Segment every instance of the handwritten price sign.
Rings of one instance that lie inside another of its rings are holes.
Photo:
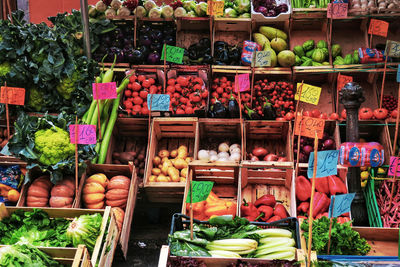
[[[224,11],[224,1],[207,1],[207,15],[209,15],[222,16]],[[212,11],[211,9],[212,6]]]
[[[192,181],[192,187],[193,191],[192,196],[192,203],[196,203],[198,202],[205,201],[208,197],[213,187],[214,182],[210,181]],[[186,203],[190,203],[190,195],[192,190],[189,187],[189,191],[186,199]]]
[[[271,51],[257,51],[253,54],[255,54],[253,65],[255,67],[266,67],[271,66]]]
[[[388,56],[398,58],[400,57],[400,43],[395,41],[389,40],[387,40],[386,49]]]
[[[0,101],[1,103],[5,103],[13,105],[24,105],[25,97],[25,90],[24,88],[10,87],[1,87],[0,97]]]
[[[322,139],[324,130],[325,123],[324,119],[308,117],[306,116],[298,116],[296,121],[295,122],[295,135],[299,135],[308,137],[313,138],[315,137],[315,132],[316,130],[317,134],[318,139]],[[300,130],[300,122],[301,124],[301,133]]]
[[[346,3],[329,3],[327,7],[327,17],[330,18],[336,19],[347,18],[348,8],[348,4]]]
[[[379,35],[377,36],[387,37],[388,27],[389,27],[389,23],[384,21],[375,19],[371,19],[368,31],[368,34]]]
[[[316,105],[318,105],[319,100],[321,92],[321,87],[314,86],[307,84],[303,83],[303,86],[300,101],[311,104]],[[295,100],[299,100],[299,95],[301,83],[297,83],[297,91],[295,96]]]
[[[184,49],[179,47],[166,45],[166,61],[178,64],[182,64],[183,57],[184,53]],[[161,60],[164,60],[164,48],[162,51]]]
[[[397,74],[397,78],[396,78],[398,83],[400,83],[400,63],[398,66]]]
[[[340,91],[347,83],[352,82],[353,82],[353,78],[352,76],[348,76],[342,75],[339,73],[337,81],[337,90]]]
[[[75,131],[76,126],[78,126],[77,133],[78,131],[78,144],[96,144],[96,127],[95,125],[71,125],[69,126],[70,138],[70,142],[75,145],[76,141],[75,135],[76,129]]]
[[[93,98],[96,99],[113,99],[117,98],[117,91],[116,82],[110,82],[108,83],[92,83],[93,94]]]
[[[317,153],[318,160],[317,165],[317,169],[316,178],[327,177],[325,176],[333,175],[337,175],[337,167],[339,156],[339,150],[329,150],[325,151],[321,151]],[[314,158],[314,152],[310,153],[309,161],[309,165],[307,174],[309,178],[313,178]]]
[[[170,103],[170,96],[166,94],[148,94],[147,97],[147,101],[148,109],[152,111],[169,111]],[[150,105],[151,103],[151,107],[150,109]]]
[[[247,73],[244,74],[236,75],[235,78],[235,92],[237,92],[237,87],[238,89],[239,87],[239,91],[242,92],[249,90],[250,90],[250,85],[249,74]],[[238,88],[236,85],[237,83],[238,84]]]
[[[334,195],[331,196],[331,200],[329,208],[329,218],[333,217],[337,217],[343,214],[351,211],[351,204],[355,196],[355,193],[349,193],[351,194],[346,194],[338,195],[334,196]]]
[[[396,177],[400,177],[400,164],[399,157],[390,156],[390,166],[388,171],[388,175],[393,176],[395,175],[396,164],[397,166],[397,172]]]

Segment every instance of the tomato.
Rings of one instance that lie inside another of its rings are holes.
[[[193,87],[193,90],[198,91],[200,91],[202,88],[203,87],[199,84],[195,84]]]
[[[317,109],[315,109],[311,111],[311,113],[312,117],[317,118],[319,118],[321,114],[321,112]]]
[[[182,87],[178,84],[175,85],[175,90],[178,92],[182,92]]]
[[[288,112],[287,114],[286,112],[285,119],[288,121],[290,121],[294,119],[294,114],[292,112]]]
[[[157,94],[159,90],[158,89],[156,86],[152,85],[151,85],[149,89],[150,94]]]
[[[186,107],[185,110],[185,114],[193,114],[194,112],[192,108],[193,107]]]
[[[175,113],[179,115],[185,114],[185,111],[183,109],[179,108],[178,108]]]
[[[342,119],[346,119],[347,116],[346,109],[343,109],[341,113],[341,117]]]
[[[132,90],[135,91],[140,91],[142,87],[141,86],[138,82],[134,82],[133,84],[132,82]]]
[[[227,98],[231,97],[225,92],[222,94],[222,97]]]
[[[148,115],[149,114],[149,110],[147,106],[147,103],[146,105],[142,107],[141,112],[142,115]]]
[[[198,95],[194,95],[192,98],[192,102],[196,103],[201,101],[201,97]]]
[[[319,118],[327,120],[328,118],[327,113],[321,113],[319,117]]]
[[[146,88],[148,88],[152,85],[149,80],[145,80],[142,82],[142,86]]]
[[[181,97],[179,101],[181,102],[179,103],[186,104],[188,101],[188,99],[184,97]]]
[[[140,91],[139,95],[142,99],[146,100],[147,98],[148,92],[143,90],[144,91]]]
[[[126,94],[124,95],[128,97],[132,95],[132,91],[128,90],[125,90],[124,94]]]
[[[133,100],[133,103],[136,105],[141,105],[143,103],[143,99],[139,97],[135,97]]]
[[[226,83],[228,81],[227,77],[223,76],[222,78],[221,76],[220,82],[222,83]]]
[[[205,99],[208,97],[208,90],[204,90],[201,94],[201,96],[204,100]]]
[[[138,113],[141,111],[141,106],[139,105],[135,105],[132,107],[132,111]]]
[[[179,98],[181,95],[180,94],[175,92],[173,95],[174,98]]]
[[[141,82],[147,79],[146,78],[144,75],[139,75],[137,78],[138,81]]]
[[[194,83],[198,83],[199,85],[203,85],[203,80],[199,77],[195,77],[193,80]]]
[[[153,78],[149,78],[148,81],[149,81],[151,85],[155,84],[155,80]]]
[[[367,120],[372,119],[373,115],[374,115],[373,112],[371,108],[361,108],[359,112],[359,116],[361,120]]]
[[[278,117],[277,119],[276,117],[276,121],[286,121],[286,119],[282,117]]]
[[[224,91],[222,87],[218,87],[216,90],[217,93],[219,94],[223,94]]]
[[[130,101],[124,101],[125,108],[128,109],[132,108],[133,107],[133,103]]]
[[[131,83],[132,83],[136,81],[137,80],[137,76],[135,75],[133,75],[129,77],[130,84]]]
[[[310,111],[305,111],[304,113],[303,111],[303,116],[310,117],[312,117],[312,115]]]
[[[336,113],[331,113],[329,117],[330,120],[339,120],[339,115]]]
[[[177,83],[184,87],[188,86],[189,83],[188,78],[181,76],[179,76],[176,80]]]
[[[172,86],[175,85],[176,82],[175,79],[169,79],[167,82],[167,84]]]
[[[374,117],[379,120],[381,120],[386,119],[386,118],[388,115],[388,110],[384,108],[379,108],[381,109],[375,109],[373,113]]]
[[[397,118],[398,112],[397,110],[393,110],[390,115],[391,115],[392,118]]]
[[[166,91],[169,92],[174,93],[175,91],[175,87],[170,85],[168,87],[167,85]]]
[[[139,95],[139,93],[137,92],[132,92],[132,95],[131,93],[132,98],[140,96]]]

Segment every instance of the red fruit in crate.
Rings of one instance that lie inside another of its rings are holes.
[[[286,112],[285,119],[288,121],[290,121],[294,119],[294,114],[292,112],[288,112],[287,114]]]
[[[346,119],[347,116],[346,109],[343,109],[341,113],[341,117],[342,119]]]
[[[286,157],[279,157],[278,160],[278,162],[284,162],[288,161]]]
[[[388,110],[384,108],[379,108],[381,109],[375,109],[373,113],[374,117],[379,120],[386,119],[386,118],[388,115]]]
[[[330,113],[329,119],[332,120],[339,120],[339,115],[336,113],[332,113],[331,115]]]
[[[321,113],[319,117],[319,118],[327,120],[325,119],[328,119],[327,113]]]
[[[266,155],[263,160],[266,161],[276,161],[278,160],[278,156],[274,154],[270,153],[271,154]]]
[[[398,114],[397,110],[393,110],[390,115],[391,115],[392,118],[397,118],[397,114]]]
[[[361,108],[359,112],[359,116],[361,120],[367,120],[372,119],[373,115],[374,115],[373,112],[371,108]]]
[[[276,117],[276,121],[286,121],[286,119],[282,117],[278,117],[277,119]]]
[[[320,118],[318,117],[322,114],[321,113],[318,109],[315,109],[311,111],[311,113],[312,117],[316,118]]]
[[[304,113],[303,111],[303,116],[310,117],[312,117],[312,113],[309,111],[305,111]]]

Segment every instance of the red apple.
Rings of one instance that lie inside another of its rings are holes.
[[[374,115],[376,119],[381,120],[386,119],[386,118],[388,115],[388,110],[384,108],[379,108],[381,109],[375,109],[373,113],[373,115]]]
[[[270,153],[271,154],[266,155],[263,160],[266,161],[276,161],[278,160],[278,156],[274,154]]]

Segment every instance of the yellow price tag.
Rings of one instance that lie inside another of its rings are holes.
[[[271,66],[271,51],[257,51],[256,50],[255,55],[253,62],[253,67],[266,67]]]
[[[207,1],[207,15],[209,15],[222,16],[224,12],[224,1],[211,1]],[[211,7],[212,5],[212,10],[211,11]],[[212,4],[210,3],[212,2]]]
[[[384,50],[388,52],[384,54],[388,54],[389,57],[393,57],[398,58],[400,57],[400,42],[393,41],[391,40],[387,40],[386,49]]]
[[[319,100],[321,92],[321,87],[314,86],[307,84],[303,83],[303,86],[300,101],[311,104],[316,105],[318,105]],[[297,91],[295,96],[295,100],[299,100],[299,94],[301,83],[297,83]]]

